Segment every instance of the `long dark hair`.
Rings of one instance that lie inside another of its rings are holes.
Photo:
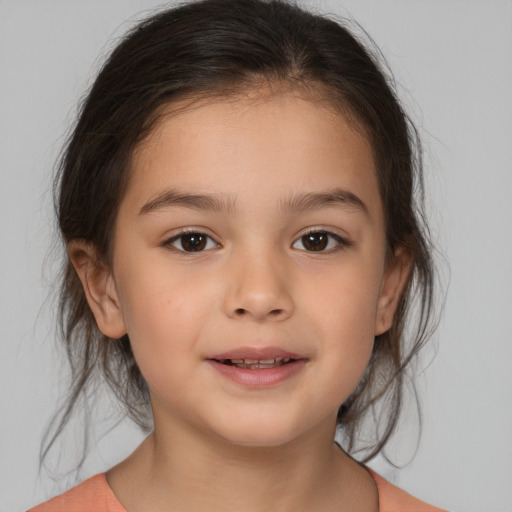
[[[363,419],[381,403],[378,429],[370,446],[366,446],[366,460],[379,453],[395,429],[401,408],[405,368],[427,339],[433,324],[434,273],[427,227],[422,212],[423,191],[421,149],[416,130],[398,102],[390,80],[379,64],[378,53],[367,48],[339,22],[307,12],[295,5],[281,0],[200,0],[157,13],[131,30],[118,45],[105,63],[81,107],[79,118],[63,153],[56,180],[56,210],[64,244],[79,238],[91,242],[108,265],[110,259],[112,232],[119,205],[124,193],[134,149],[149,133],[166,105],[184,98],[201,98],[233,95],[266,83],[304,89],[342,111],[368,137],[373,149],[384,208],[389,250],[404,246],[412,254],[412,273],[400,301],[391,330],[376,338],[370,364],[356,390],[339,409],[338,424],[345,436],[345,448],[351,453],[357,448],[356,434]],[[72,383],[67,401],[54,419],[43,442],[42,455],[43,460],[81,400],[100,375],[124,407],[126,414],[143,428],[149,428],[151,415],[147,386],[135,362],[128,337],[108,340],[98,329],[75,271],[68,259],[63,270],[59,307],[61,332],[71,367]],[[414,320],[408,317],[413,302],[416,306]],[[403,339],[407,320],[407,339]]]

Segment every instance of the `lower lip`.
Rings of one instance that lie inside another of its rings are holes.
[[[273,368],[250,369],[227,365],[214,360],[207,360],[208,363],[225,377],[241,385],[254,388],[269,387],[285,381],[302,370],[306,362],[305,358]]]

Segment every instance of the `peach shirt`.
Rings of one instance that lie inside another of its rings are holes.
[[[109,487],[104,473],[94,476],[66,492],[28,511],[29,512],[126,512]],[[378,488],[380,505],[379,512],[446,512],[441,509],[429,505],[413,497],[404,491],[391,484],[372,471],[369,471],[376,483]]]

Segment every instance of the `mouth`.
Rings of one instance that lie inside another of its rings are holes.
[[[309,359],[301,355],[284,350],[278,347],[239,347],[229,351],[213,355],[207,358],[207,362],[224,377],[242,386],[254,389],[272,387],[284,382],[301,372],[305,367]]]
[[[275,368],[283,366],[297,361],[298,360],[290,357],[275,357],[277,358],[256,359],[252,358],[238,359],[212,359],[215,361],[222,364],[239,368],[250,369],[262,369]]]

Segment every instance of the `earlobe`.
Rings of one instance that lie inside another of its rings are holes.
[[[106,336],[112,338],[121,338],[126,332],[123,315],[113,277],[111,271],[105,263],[98,257],[96,248],[89,242],[82,240],[73,240],[68,245],[67,251],[71,261],[80,279],[89,305],[92,311],[99,329]]]
[[[375,336],[380,335],[390,329],[393,323],[394,316],[404,289],[409,278],[411,270],[412,256],[410,252],[403,247],[399,247],[395,252],[392,260],[388,264],[383,280],[377,304],[377,311],[375,323]]]

